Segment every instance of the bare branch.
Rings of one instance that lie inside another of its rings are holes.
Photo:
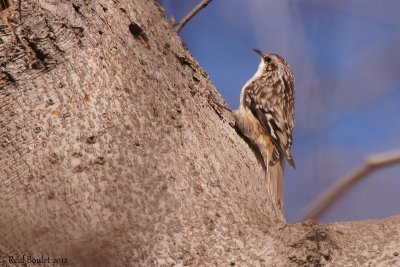
[[[212,0],[204,0],[204,1],[200,3],[194,8],[179,22],[175,28],[175,29],[178,33],[192,17],[196,15],[199,11],[207,6]]]
[[[321,216],[341,195],[347,191],[358,182],[376,170],[381,168],[400,163],[400,151],[396,151],[377,155],[368,156],[365,160],[364,164],[354,171],[340,179],[338,182],[323,193],[315,200],[311,203],[310,207],[303,217],[302,215],[302,220],[313,218],[317,218]]]

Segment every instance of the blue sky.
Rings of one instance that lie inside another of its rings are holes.
[[[241,87],[255,72],[259,62],[258,56],[250,49],[255,48],[283,55],[293,68],[296,76],[296,120],[293,149],[297,165],[296,171],[288,170],[286,176],[286,217],[293,222],[315,197],[341,177],[356,168],[367,155],[400,149],[400,15],[400,1],[346,0],[329,1],[311,0],[294,1],[290,0],[271,1],[261,0],[231,0],[227,1],[214,1],[189,22],[179,34],[194,56],[210,76],[213,83],[232,109],[238,106]],[[400,213],[400,166],[374,173],[341,198],[320,220],[324,222],[373,218],[379,218]],[[174,16],[178,21],[201,0],[162,0],[167,17]]]

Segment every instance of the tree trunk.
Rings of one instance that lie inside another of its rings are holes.
[[[399,218],[378,221],[321,225],[309,222],[287,226],[269,199],[263,171],[251,149],[237,134],[232,126],[233,115],[222,108],[223,101],[203,71],[164,18],[161,8],[154,1],[144,0],[84,1],[24,0],[11,2],[11,6],[0,13],[0,177],[0,201],[2,209],[0,220],[0,254],[6,266],[25,266],[30,257],[67,262],[69,266],[150,266],[193,265],[312,266],[397,265],[399,249]]]

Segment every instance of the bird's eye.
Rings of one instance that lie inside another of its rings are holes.
[[[267,62],[271,62],[271,58],[269,57],[268,57],[264,60]]]

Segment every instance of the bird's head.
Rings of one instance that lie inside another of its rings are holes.
[[[280,67],[284,67],[288,66],[288,63],[280,56],[276,54],[271,54],[263,52],[257,49],[253,49],[255,52],[261,56],[261,62],[260,67],[265,70],[267,71],[271,71],[279,69]]]

